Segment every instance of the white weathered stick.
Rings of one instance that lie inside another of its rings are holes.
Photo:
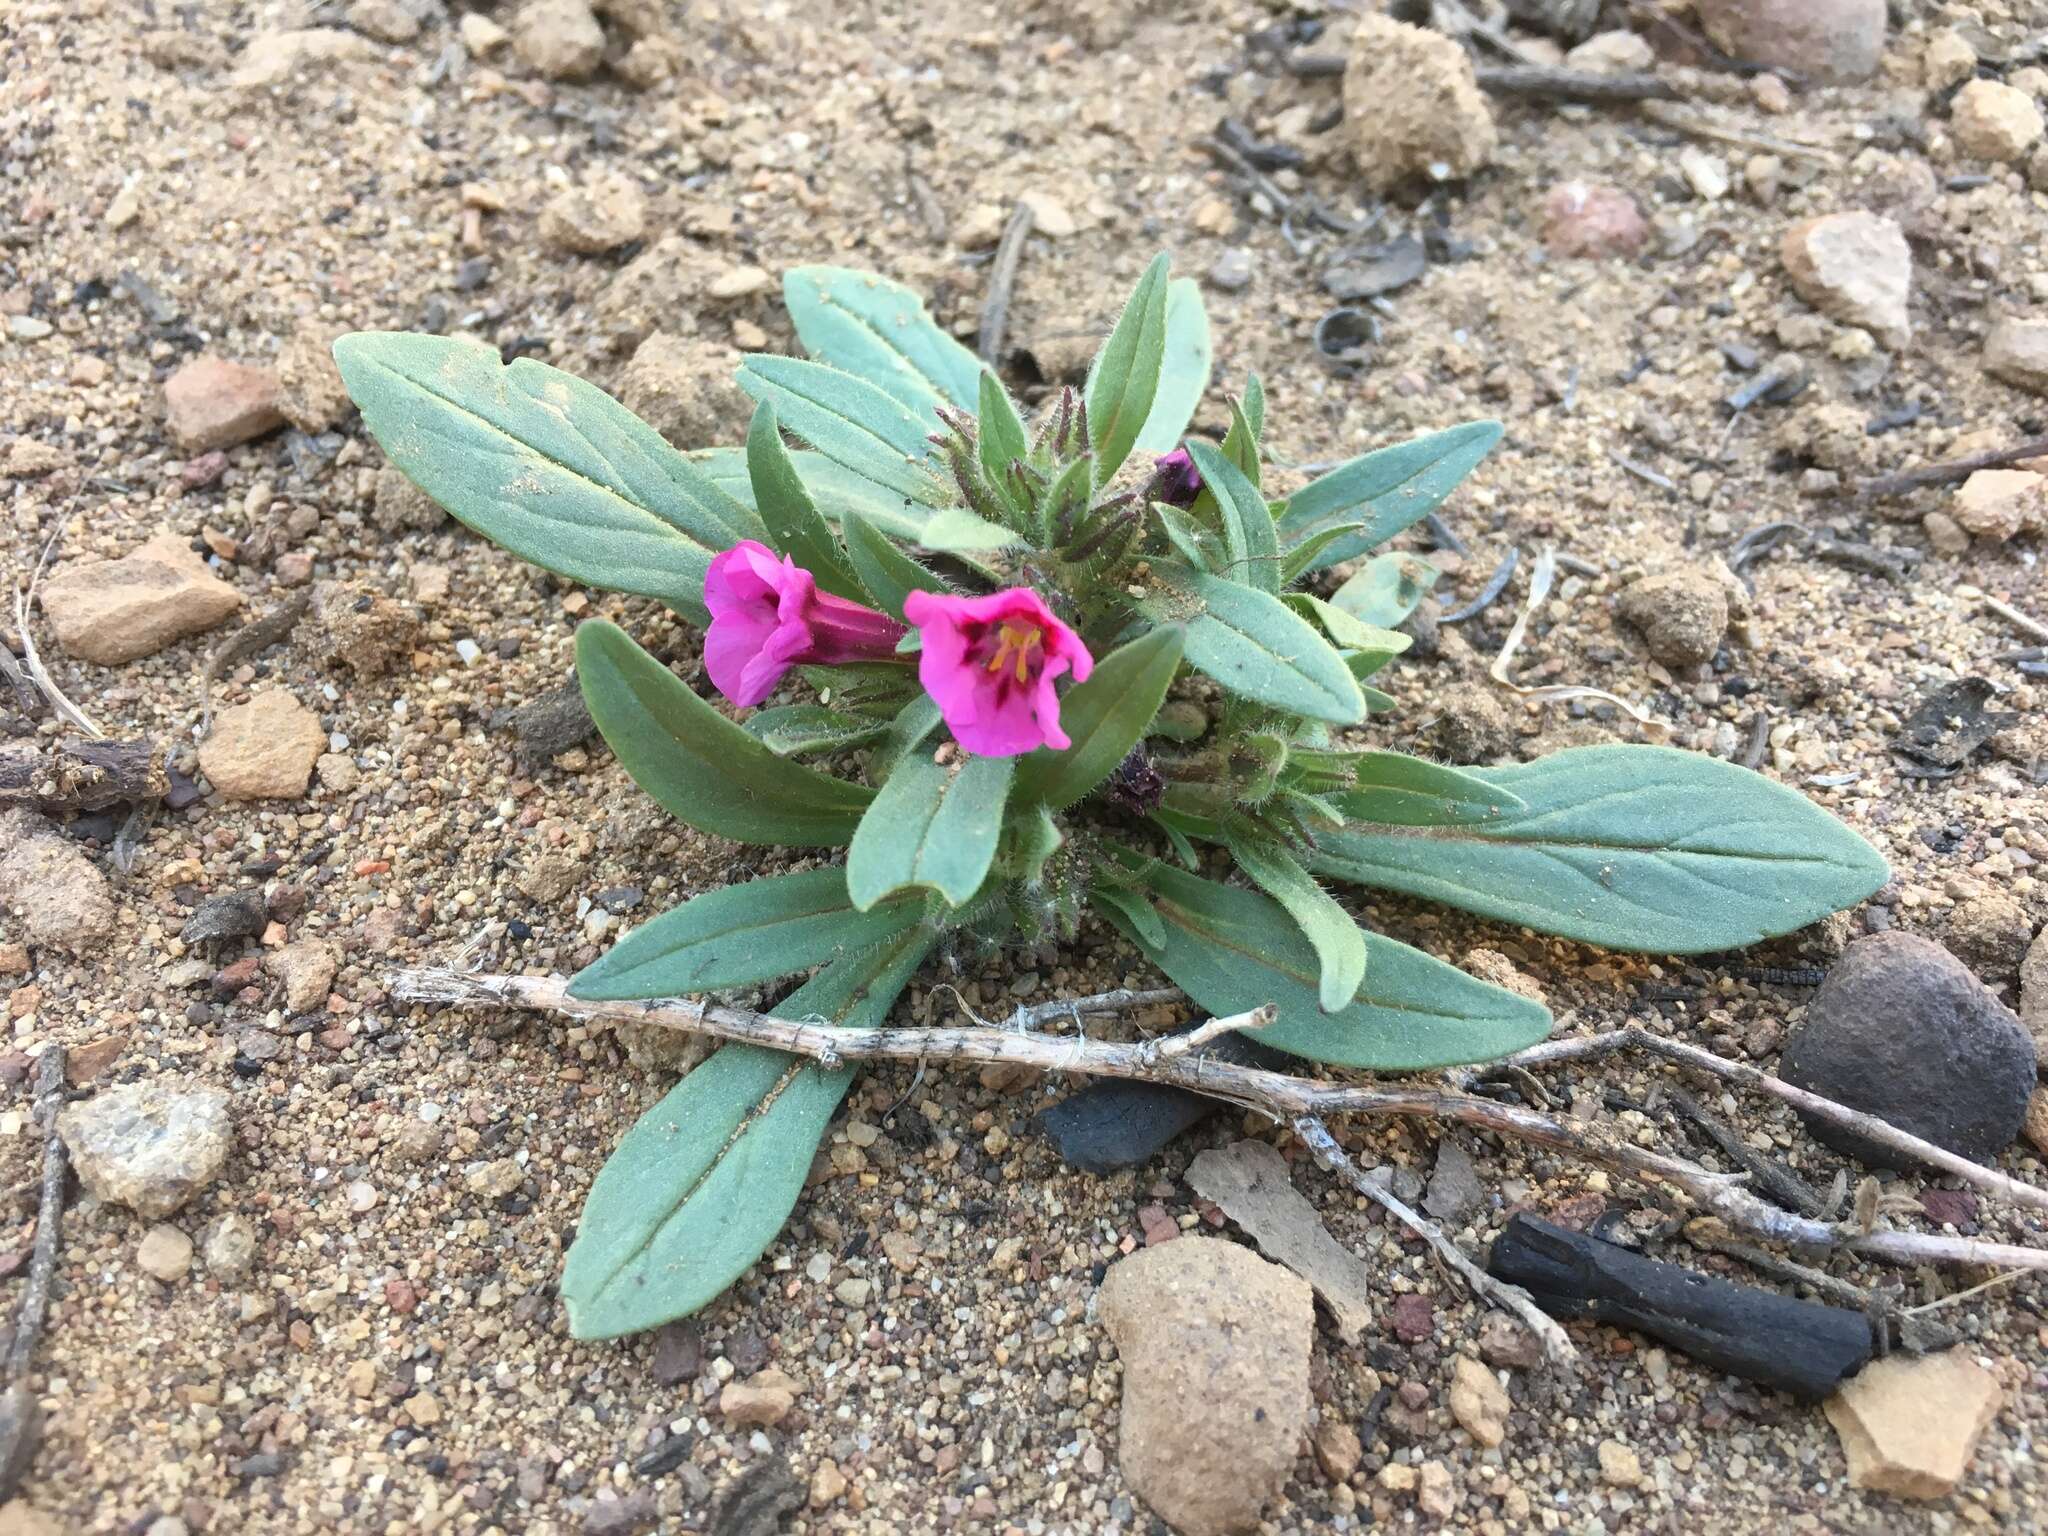
[[[1843,1250],[1904,1265],[1943,1263],[2048,1270],[2048,1250],[1941,1235],[1844,1227],[1785,1212],[1747,1192],[1741,1176],[1715,1174],[1694,1163],[1644,1149],[1605,1126],[1575,1122],[1427,1083],[1392,1086],[1351,1086],[1276,1073],[1199,1054],[1168,1056],[1131,1044],[994,1029],[847,1028],[787,1021],[747,1010],[684,1000],[593,1002],[571,998],[563,980],[431,969],[400,972],[393,980],[393,996],[405,1001],[519,1008],[605,1022],[631,1021],[761,1045],[834,1064],[851,1059],[928,1059],[1007,1063],[1039,1070],[1161,1082],[1223,1100],[1289,1124],[1301,1116],[1388,1115],[1446,1120],[1560,1150],[1641,1183],[1672,1188],[1735,1228],[1797,1247]],[[1977,1168],[1983,1188],[2014,1187],[2038,1204],[2041,1192]],[[1225,1027],[1246,1027],[1263,1016],[1255,1009]]]
[[[1527,1290],[1494,1278],[1466,1255],[1446,1234],[1386,1189],[1375,1184],[1356,1160],[1348,1155],[1319,1117],[1300,1115],[1292,1123],[1292,1129],[1320,1164],[1423,1238],[1437,1254],[1462,1277],[1475,1293],[1514,1313],[1539,1339],[1549,1360],[1562,1366],[1576,1359],[1577,1351],[1565,1329],[1539,1306]]]
[[[1594,1035],[1546,1040],[1499,1061],[1462,1070],[1452,1076],[1461,1088],[1468,1088],[1497,1073],[1602,1057],[1627,1049],[1637,1049],[1759,1091],[1920,1162],[1953,1175],[2015,1204],[2048,1212],[2048,1193],[1963,1157],[1872,1116],[1803,1089],[1759,1069],[1633,1026]]]

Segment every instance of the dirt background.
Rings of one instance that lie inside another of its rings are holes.
[[[123,1209],[73,1208],[36,1386],[49,1419],[25,1494],[65,1531],[138,1533],[692,1530],[735,1477],[780,1460],[804,1483],[829,1458],[851,1486],[789,1530],[1084,1532],[1157,1529],[1116,1471],[1117,1363],[1088,1306],[1104,1266],[1141,1237],[1140,1206],[1196,1223],[1185,1160],[1242,1129],[1220,1121],[1134,1175],[1068,1173],[1028,1124],[1067,1084],[881,1070],[856,1089],[784,1237],[726,1298],[662,1340],[573,1344],[552,1286],[586,1186],[614,1140],[672,1079],[585,1030],[399,1010],[384,995],[391,967],[447,956],[493,921],[492,964],[566,972],[592,959],[633,887],[632,920],[765,866],[762,855],[667,825],[596,744],[524,765],[496,714],[562,684],[578,619],[611,614],[688,670],[694,640],[646,604],[579,590],[376,498],[378,452],[352,421],[327,448],[278,434],[233,450],[215,483],[189,490],[163,427],[163,378],[202,348],[254,363],[321,328],[461,328],[617,388],[637,339],[658,324],[694,359],[671,423],[694,443],[737,440],[746,408],[724,375],[742,347],[793,345],[776,293],[740,270],[828,260],[896,274],[971,333],[987,278],[971,215],[1035,191],[1071,216],[1072,233],[1030,243],[1011,319],[1019,345],[1100,326],[1156,247],[1197,276],[1242,249],[1250,285],[1208,292],[1221,383],[1263,375],[1275,458],[1316,462],[1487,413],[1508,436],[1444,513],[1473,551],[1445,580],[1446,605],[1472,597],[1505,550],[1553,545],[1591,565],[1545,608],[1524,654],[1538,677],[1605,686],[1676,722],[1679,743],[1739,756],[1764,711],[1771,769],[1849,819],[1893,861],[1882,904],[1754,956],[1684,962],[1606,955],[1352,892],[1360,918],[1456,960],[1485,945],[1540,983],[1565,1030],[1637,1018],[1767,1064],[1807,993],[1750,979],[1744,966],[1813,964],[1868,925],[1948,936],[2010,998],[2017,955],[1954,917],[1986,895],[2047,916],[2039,687],[1994,657],[2025,640],[1960,593],[1963,583],[2048,612],[2037,539],[1942,556],[1917,524],[1945,492],[1871,506],[1801,494],[1805,470],[1888,470],[2041,430],[2044,404],[1980,374],[1987,323],[2048,298],[2041,194],[1956,155],[1918,69],[1929,27],[1971,17],[2010,42],[2043,18],[2023,5],[1918,6],[1871,85],[1805,89],[1775,118],[1727,81],[1731,122],[1827,147],[1760,196],[1740,174],[1724,200],[1698,200],[1676,166],[1687,140],[1631,112],[1499,103],[1495,164],[1428,204],[1388,204],[1386,231],[1437,224],[1472,251],[1394,296],[1372,365],[1349,378],[1319,368],[1309,346],[1334,235],[1299,256],[1196,144],[1227,113],[1309,157],[1279,181],[1353,215],[1371,205],[1326,119],[1339,87],[1261,64],[1249,35],[1320,19],[1316,53],[1344,50],[1342,12],[1202,0],[1078,34],[1057,7],[925,9],[849,0],[625,7],[607,23],[615,55],[639,27],[674,44],[666,82],[544,82],[507,51],[472,59],[443,15],[402,45],[363,36],[265,86],[236,84],[252,39],[282,27],[347,27],[338,4],[0,3],[0,308],[53,329],[0,340],[0,431],[57,451],[48,472],[0,473],[10,582],[60,530],[64,558],[121,553],[160,528],[227,536],[219,571],[262,613],[302,576],[359,583],[419,614],[418,636],[394,672],[360,679],[303,631],[218,682],[217,706],[276,684],[313,708],[355,768],[293,802],[196,801],[151,827],[107,940],[83,956],[38,950],[14,988],[0,1242],[29,1240],[36,1156],[21,1052],[114,1039],[92,1089],[176,1071],[231,1091],[237,1146],[221,1180],[174,1219],[195,1237],[230,1212],[254,1220],[259,1252],[246,1277],[159,1283],[135,1262],[145,1224]],[[1270,1532],[1417,1523],[1373,1478],[1391,1455],[1450,1467],[1459,1529],[2040,1529],[2048,1323],[2027,1283],[1947,1309],[2009,1390],[1961,1493],[1926,1511],[1852,1493],[1823,1418],[1597,1328],[1577,1377],[1518,1372],[1508,1443],[1481,1453],[1444,1410],[1451,1359],[1483,1317],[1425,1258],[1307,1168],[1299,1179],[1393,1295],[1434,1297],[1432,1336],[1316,1346],[1318,1413],[1358,1424],[1380,1385],[1412,1387],[1342,1488],[1305,1454]],[[1725,556],[1742,530],[1782,518],[1926,557],[1903,582],[1785,552],[1754,564],[1752,640],[1677,678],[1612,618],[1613,593],[1641,570]],[[1792,219],[1877,202],[1916,186],[1914,339],[1881,367],[1789,293],[1775,250]],[[1627,735],[1627,721],[1555,708],[1486,722],[1484,666],[1521,599],[1509,598],[1390,676],[1404,711],[1375,730],[1396,745],[1472,715],[1507,756]],[[335,943],[343,961],[313,1028],[287,1018],[270,982],[223,995],[176,936],[198,899],[251,884],[270,892],[286,937]],[[168,738],[187,772],[213,635],[110,670],[51,656],[62,686],[112,732]],[[1995,677],[2024,721],[1948,781],[1905,779],[1885,743],[1928,688],[1970,673]],[[980,975],[927,975],[903,1005],[914,1018],[957,1017],[947,980],[978,1007],[1152,976],[1102,929],[1068,952],[1007,955]],[[1653,225],[1639,260],[1547,260],[1538,236],[1544,195],[1569,176],[1626,188]],[[633,179],[648,204],[642,240],[602,256],[565,255],[540,237],[546,200],[602,171]],[[1489,1198],[1462,1235],[1481,1244],[1509,1207],[1607,1196],[1585,1169],[1475,1143]],[[1724,341],[1807,358],[1812,387],[1729,427]],[[713,1407],[723,1381],[775,1365],[800,1383],[794,1411],[765,1431],[727,1425]],[[1738,1123],[1825,1185],[1838,1164],[1776,1112],[1743,1100]],[[1431,1167],[1426,1129],[1357,1130],[1366,1156]],[[1643,1486],[1604,1486],[1595,1447],[1611,1437],[1638,1451]],[[1959,1281],[1845,1269],[1924,1301]],[[620,277],[637,251],[672,237],[666,275]],[[1920,419],[1879,437],[1839,428],[1899,407]],[[154,319],[119,280],[125,271],[164,300]],[[1986,1235],[2029,1237],[1985,1202]]]

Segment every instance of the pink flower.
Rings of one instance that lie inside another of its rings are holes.
[[[1071,743],[1060,727],[1055,680],[1064,674],[1083,682],[1092,670],[1092,656],[1074,631],[1055,617],[1035,593],[1020,586],[980,598],[963,598],[916,591],[905,600],[905,614],[921,633],[920,683],[938,704],[945,721],[960,745],[975,756],[1010,757],[1044,746],[1064,751]]]
[[[758,542],[747,539],[714,557],[707,572],[704,596],[713,619],[704,641],[704,663],[714,685],[735,704],[752,707],[770,696],[791,666],[893,658],[906,628],[880,612],[817,590],[812,574]]]

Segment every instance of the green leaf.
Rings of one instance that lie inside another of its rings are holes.
[[[1285,599],[1291,607],[1319,625],[1338,646],[1347,650],[1395,656],[1405,652],[1414,644],[1412,636],[1365,622],[1349,612],[1308,593],[1288,593]]]
[[[1232,692],[1282,710],[1340,724],[1353,724],[1365,718],[1365,703],[1342,659],[1312,627],[1273,595],[1182,566],[1157,561],[1152,568],[1162,590],[1143,605],[1154,622],[1184,621],[1187,625],[1186,656],[1189,662]]]
[[[820,588],[850,601],[865,602],[866,594],[830,528],[810,498],[783,442],[773,406],[765,401],[757,406],[748,434],[747,455],[755,502],[774,548],[809,571]]]
[[[860,913],[848,898],[844,868],[838,866],[773,876],[700,894],[632,931],[569,983],[572,998],[611,1000],[683,996],[761,982],[796,973],[884,943],[921,922],[923,898],[908,896]]]
[[[1006,500],[1015,505],[1017,494],[1010,471],[1013,463],[1028,458],[1030,450],[1028,431],[1013,401],[992,371],[983,370],[980,376],[977,424],[977,455],[984,474]]]
[[[1326,548],[1310,569],[1321,569],[1367,552],[1428,515],[1463,481],[1503,434],[1499,422],[1477,420],[1354,458],[1306,485],[1290,497],[1279,520],[1284,538],[1291,547],[1336,523],[1364,520],[1366,530]]]
[[[1144,737],[1180,664],[1185,634],[1176,626],[1161,626],[1117,649],[1097,664],[1086,682],[1073,686],[1060,699],[1060,721],[1072,744],[1063,751],[1040,748],[1024,758],[1017,777],[1015,799],[1020,803],[1041,802],[1055,810],[1068,808],[1102,783]]]
[[[841,530],[849,560],[870,602],[901,621],[904,599],[913,591],[947,592],[949,588],[941,578],[899,550],[867,517],[851,511],[842,516]]]
[[[1201,530],[1176,507],[1165,503],[1152,503],[1152,510],[1168,540],[1184,562],[1200,571],[1213,573],[1213,561]]]
[[[1336,1013],[1353,1001],[1365,977],[1368,960],[1365,934],[1330,894],[1322,889],[1289,848],[1279,839],[1239,820],[1229,829],[1227,846],[1239,869],[1284,909],[1315,951],[1321,967],[1318,995],[1323,1012]]]
[[[1221,451],[1197,439],[1189,439],[1187,447],[1206,488],[1215,495],[1225,542],[1228,577],[1264,592],[1275,593],[1279,590],[1280,558],[1274,522],[1255,484]]]
[[[585,700],[600,731],[633,780],[676,818],[695,828],[742,842],[799,846],[838,846],[849,842],[874,792],[782,759],[715,709],[616,626],[601,620],[584,623],[576,633],[576,664]]]
[[[850,512],[860,514],[894,538],[913,540],[933,510],[928,503],[911,500],[812,450],[796,450],[789,455],[809,495],[827,521],[837,524]],[[744,449],[727,447],[695,451],[686,457],[717,487],[755,511],[754,495]]]
[[[628,1131],[593,1182],[560,1285],[575,1338],[605,1338],[653,1328],[706,1306],[739,1277],[775,1240],[804,1185],[818,1143],[856,1074],[850,1070],[826,1071],[763,1047],[728,1043],[695,1069]],[[777,1007],[784,1018],[822,1018],[847,1027],[878,1027],[937,936],[918,926],[873,949],[835,960]]]
[[[1153,259],[1138,282],[1111,333],[1091,365],[1085,393],[1091,440],[1097,456],[1099,483],[1108,483],[1132,450],[1155,402],[1164,360],[1169,261],[1164,252]]]
[[[1333,794],[1331,799],[1345,820],[1413,826],[1489,824],[1528,809],[1519,796],[1481,776],[1398,753],[1377,751],[1357,753],[1353,768],[1356,787]]]
[[[1063,844],[1064,838],[1049,807],[1040,803],[1013,817],[1006,830],[1013,841],[1013,853],[1021,879],[1034,886],[1042,883],[1044,866]]]
[[[1496,919],[1618,950],[1688,954],[1733,949],[1797,929],[1871,895],[1890,877],[1884,859],[1855,832],[1797,792],[1726,761],[1660,746],[1606,745],[1563,751],[1526,765],[1475,772],[1472,776],[1527,802],[1521,812],[1452,827],[1355,827],[1322,839],[1311,867],[1328,876],[1421,896]]]
[[[1271,1002],[1279,1008],[1279,1020],[1256,1035],[1260,1042],[1319,1062],[1378,1071],[1417,1071],[1497,1058],[1542,1039],[1551,1025],[1548,1010],[1393,940],[1366,933],[1368,960],[1364,982],[1355,999],[1335,1014],[1321,1010],[1318,955],[1278,904],[1260,892],[1221,885],[1155,862],[1142,873],[1164,933],[1152,941],[1115,906],[1107,905],[1104,914],[1200,1007],[1222,1017]]]
[[[742,728],[780,758],[844,749],[881,737],[888,728],[888,721],[815,704],[803,704],[755,711],[742,724]]]
[[[980,518],[962,507],[950,506],[935,511],[914,536],[921,547],[939,553],[974,553],[995,551],[1020,543],[1019,535],[1013,531]]]
[[[1231,401],[1232,422],[1222,445],[1223,456],[1236,466],[1255,489],[1262,484],[1262,469],[1259,448],[1259,426],[1252,421],[1248,406],[1255,406],[1263,421],[1263,390],[1255,374],[1249,380],[1246,401]]]
[[[652,429],[600,390],[574,376],[523,357],[507,367],[489,346],[437,336],[362,332],[338,339],[333,354],[349,392],[386,455],[419,487],[461,521],[517,556],[577,581],[658,599],[700,623],[708,620],[701,591],[712,554],[762,530],[748,507],[722,492]]]
[[[1134,448],[1151,455],[1165,454],[1179,445],[1209,384],[1212,365],[1212,349],[1209,323],[1197,282],[1191,278],[1180,278],[1168,283],[1162,363],[1157,389]]]
[[[799,670],[803,679],[819,692],[821,702],[835,710],[849,710],[886,721],[892,719],[908,699],[916,695],[918,686],[915,669],[907,664],[876,661],[803,666]]]
[[[784,302],[805,350],[813,358],[860,377],[889,393],[922,419],[928,419],[942,402],[972,410],[976,400],[980,360],[932,321],[921,298],[909,288],[875,274],[831,266],[807,266],[788,269],[783,278]]]
[[[1331,604],[1364,623],[1389,630],[1400,624],[1415,610],[1439,578],[1438,570],[1427,562],[1407,553],[1394,552],[1373,558],[1331,595]]]
[[[1316,568],[1323,552],[1338,541],[1365,528],[1366,524],[1358,522],[1347,522],[1328,527],[1300,542],[1285,547],[1281,569],[1281,583],[1283,587],[1291,585]]]
[[[870,756],[866,776],[871,784],[883,784],[892,776],[897,765],[909,754],[917,750],[939,725],[941,716],[937,703],[927,694],[919,693],[903,704],[891,723],[886,737]]]
[[[1164,923],[1150,901],[1142,892],[1106,883],[1099,883],[1090,889],[1090,901],[1113,912],[1112,923],[1149,953],[1168,942]],[[1177,838],[1178,834],[1167,828],[1169,835]]]
[[[969,757],[955,768],[922,753],[911,753],[896,764],[862,821],[849,850],[846,881],[855,906],[864,912],[891,894],[913,887],[930,887],[955,909],[965,904],[980,888],[994,859],[1016,760],[1012,758]]]
[[[852,472],[910,500],[939,505],[946,499],[942,486],[921,467],[931,447],[926,438],[938,423],[928,423],[882,390],[860,378],[816,362],[767,354],[749,354],[738,371],[737,383],[752,398],[772,404],[782,424],[825,456]]]

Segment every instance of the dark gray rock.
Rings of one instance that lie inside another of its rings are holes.
[[[265,898],[261,890],[251,889],[217,893],[202,900],[181,930],[180,938],[188,944],[219,941],[259,935],[264,931],[268,920]]]
[[[578,685],[573,681],[523,705],[494,713],[490,723],[493,730],[510,729],[515,741],[515,752],[522,770],[531,774],[545,768],[556,756],[582,743],[597,731]]]
[[[2019,1019],[1942,946],[1919,936],[1890,930],[1858,940],[1836,961],[1810,1005],[1807,1019],[1788,1041],[1780,1061],[1784,1080],[1864,1112],[1970,1159],[1988,1163],[2019,1134],[2035,1079],[2034,1047]],[[1822,1142],[1873,1166],[1906,1168],[1910,1161],[1828,1123],[1807,1118],[1808,1129]]]

